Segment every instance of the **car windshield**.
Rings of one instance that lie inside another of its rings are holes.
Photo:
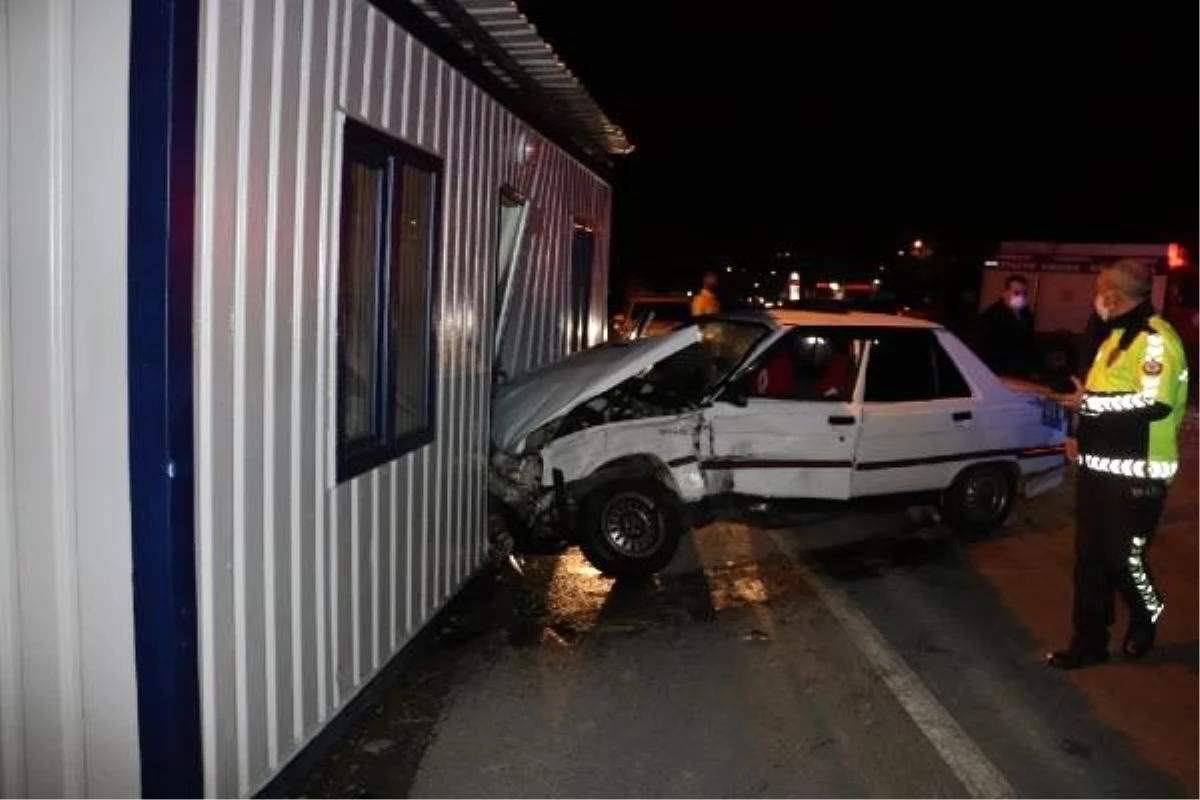
[[[760,323],[724,320],[709,320],[698,324],[701,339],[659,362],[639,377],[644,386],[643,391],[662,396],[673,396],[696,402],[711,394],[746,358],[760,341],[770,332],[770,328]]]

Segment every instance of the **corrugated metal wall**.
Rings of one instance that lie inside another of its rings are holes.
[[[14,489],[15,455],[12,433],[11,304],[10,273],[12,269],[8,249],[8,199],[11,191],[8,177],[9,139],[8,80],[0,80],[0,797],[14,797],[24,793],[24,755],[19,638],[20,633],[17,559],[18,553]],[[0,7],[0,72],[7,76],[12,68],[8,38],[8,6],[3,3]]]
[[[126,234],[129,68],[129,1],[11,0],[0,4],[0,796],[134,796],[139,788],[129,491],[126,308],[127,262]]]
[[[197,219],[197,298],[196,497],[202,705],[206,791],[220,796],[252,792],[271,776],[411,637],[481,562],[485,548],[485,476],[498,201],[506,183],[530,199],[532,211],[509,327],[514,366],[522,370],[562,355],[567,347],[569,250],[574,218],[592,223],[599,233],[589,326],[593,342],[603,337],[609,188],[561,151],[543,141],[363,0],[207,0],[202,9]],[[351,115],[445,159],[437,372],[436,442],[344,484],[334,486],[334,325],[341,114]],[[521,135],[536,143],[534,158],[518,169]]]

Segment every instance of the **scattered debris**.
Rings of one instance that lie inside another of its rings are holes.
[[[373,739],[363,744],[361,748],[362,751],[371,755],[379,755],[387,751],[393,747],[395,743],[389,739]]]
[[[596,626],[593,630],[594,635],[623,635],[643,633],[646,629],[646,625],[633,623],[624,623],[613,622],[609,623],[602,623]]]
[[[549,644],[564,648],[570,647],[571,643],[565,638],[551,625],[542,629],[542,633],[541,640],[542,644]]]

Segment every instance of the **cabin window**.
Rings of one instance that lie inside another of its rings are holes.
[[[575,222],[571,247],[569,328],[567,346],[569,351],[585,348],[591,343],[590,331],[593,271],[596,245],[595,234],[592,228],[578,221]]]
[[[497,244],[497,266],[493,323],[494,341],[494,354],[498,360],[502,352],[507,320],[511,304],[515,277],[527,220],[529,215],[529,203],[512,189],[502,188],[500,195]]]
[[[344,127],[337,302],[337,480],[342,482],[432,441],[434,436],[435,406],[437,237],[442,166],[440,160],[354,120],[346,120]]]

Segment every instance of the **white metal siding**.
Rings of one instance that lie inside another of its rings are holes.
[[[18,576],[18,552],[14,490],[15,452],[13,439],[11,341],[11,302],[8,215],[10,184],[8,177],[9,145],[8,79],[0,79],[0,796],[15,797],[25,793],[25,763],[22,721],[23,712],[21,677]],[[12,67],[8,42],[8,4],[0,2],[0,75],[7,76]]]
[[[0,793],[9,796],[131,796],[139,793],[128,467],[126,305],[126,223],[129,2],[116,0],[101,4],[63,0],[13,0],[0,5],[0,261]]]
[[[524,125],[363,0],[209,0],[202,5],[197,220],[196,366],[197,542],[205,791],[215,795],[248,794],[262,785],[406,643],[481,562],[485,551],[486,469],[498,200],[504,184],[530,198],[532,213],[505,348],[518,372],[563,356],[568,344],[569,252],[573,218],[589,221],[597,230],[589,340],[603,338],[609,190],[598,178]],[[335,485],[335,329],[341,129],[343,114],[357,118],[444,159],[438,298],[437,410],[435,443],[341,485]],[[523,168],[516,163],[522,135],[536,144],[534,156]]]

